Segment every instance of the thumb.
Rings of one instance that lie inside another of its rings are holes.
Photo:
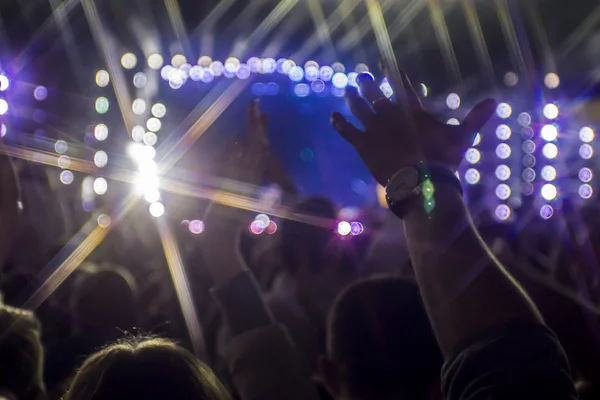
[[[357,151],[360,146],[360,142],[363,136],[363,132],[345,119],[339,112],[332,112],[330,119],[331,123],[338,133],[351,144]]]
[[[486,99],[477,104],[468,114],[464,121],[463,126],[467,129],[469,134],[473,134],[481,129],[494,113],[497,106],[497,102],[493,99]]]

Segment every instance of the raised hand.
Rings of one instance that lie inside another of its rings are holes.
[[[413,166],[420,162],[446,167],[456,171],[468,146],[472,143],[475,134],[487,121],[495,111],[496,101],[489,99],[483,101],[474,107],[461,125],[457,126],[442,123],[424,109],[407,76],[401,72],[401,81],[405,94],[400,102],[395,103],[385,97],[381,91],[377,82],[368,74],[360,74],[357,79],[362,97],[355,88],[350,87],[346,88],[346,99],[352,112],[360,121],[364,127],[364,132],[349,122],[338,111],[331,114],[331,122],[335,128],[347,141],[351,143],[379,183],[385,186],[390,177],[402,167]],[[395,87],[396,93],[403,88]]]

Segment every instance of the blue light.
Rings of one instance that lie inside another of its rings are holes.
[[[274,73],[277,69],[278,65],[276,61],[272,58],[267,58],[262,61],[262,69],[263,73],[267,74],[270,73]]]
[[[551,218],[554,212],[554,209],[549,205],[543,205],[540,209],[540,215],[543,219],[547,219]]]
[[[323,66],[320,68],[319,75],[320,79],[324,81],[330,81],[332,78],[334,74],[334,72],[332,68],[328,66]]]
[[[266,95],[273,96],[277,95],[279,92],[279,86],[278,84],[273,82],[269,82],[266,86]]]
[[[310,66],[305,67],[305,79],[311,82],[316,80],[319,76],[319,68],[313,65],[308,65]]]
[[[257,96],[261,96],[265,95],[266,91],[266,86],[264,83],[256,82],[258,83],[254,83],[251,89],[253,95]]]
[[[247,64],[240,64],[236,74],[239,79],[247,79],[250,77],[251,71]]]
[[[294,93],[299,97],[305,97],[309,95],[310,91],[310,89],[308,85],[304,83],[299,83],[301,84],[297,84],[294,88]]]
[[[311,85],[312,90],[316,93],[321,93],[323,92],[325,88],[325,84],[322,80],[318,79],[312,82]]]
[[[304,77],[304,70],[299,66],[295,66],[289,70],[289,77],[292,81],[297,82],[301,81]]]
[[[344,73],[340,72],[333,74],[332,81],[332,83],[335,88],[339,88],[341,89],[345,88],[348,84],[349,82],[348,78]]]

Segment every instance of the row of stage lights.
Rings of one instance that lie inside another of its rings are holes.
[[[279,59],[250,57],[245,64],[235,57],[229,57],[224,62],[213,60],[208,56],[203,56],[198,59],[196,65],[191,65],[183,54],[178,54],[172,57],[171,64],[166,65],[163,57],[158,54],[151,54],[146,61],[150,69],[159,70],[161,77],[168,82],[173,89],[179,89],[189,80],[208,83],[221,76],[228,78],[248,79],[253,73],[265,75],[279,73],[288,76],[290,80],[296,83],[292,92],[299,97],[306,97],[312,92],[319,94],[325,94],[329,83],[331,87],[331,94],[338,97],[342,97],[347,86],[357,86],[356,78],[359,73],[369,72],[369,67],[365,63],[360,63],[355,66],[354,71],[346,73],[346,68],[341,62],[336,62],[331,65],[320,65],[315,61],[308,61],[302,67],[292,60],[284,58]],[[266,84],[258,82],[253,85],[252,91],[256,96],[275,95],[279,92],[279,86],[273,82]],[[121,65],[128,70],[134,69],[138,62],[137,57],[132,53],[125,53],[121,59]],[[142,88],[148,83],[148,76],[143,72],[137,72],[133,77],[133,83],[136,88]],[[110,77],[107,71],[101,70],[96,75],[96,84],[101,87],[107,86],[110,82]],[[105,97],[100,97],[96,104],[96,108],[99,113],[105,113],[110,105]],[[391,88],[385,79],[380,86],[386,95],[390,96]],[[427,96],[427,88],[422,85],[424,95]]]
[[[560,193],[558,187],[553,183],[557,177],[557,170],[551,163],[559,156],[559,149],[556,142],[559,137],[559,127],[553,123],[547,123],[542,126],[538,133],[543,142],[541,150],[542,155],[548,164],[542,167],[539,174],[544,182],[540,189],[540,196],[546,201],[550,202],[556,199]],[[524,195],[529,196],[534,194],[534,188],[533,183],[537,175],[534,168],[537,162],[534,154],[536,150],[535,132],[531,126],[532,120],[530,113],[522,112],[517,118],[524,140],[521,147],[524,154],[522,161],[523,169],[521,175],[523,181],[521,185],[521,191]],[[512,189],[506,182],[511,178],[512,172],[510,167],[506,163],[513,153],[511,146],[507,142],[513,135],[512,129],[506,124],[499,124],[496,129],[495,134],[500,143],[496,145],[495,154],[501,163],[495,167],[495,178],[500,181],[495,190],[496,197],[503,202],[509,200],[512,194]],[[474,185],[481,181],[481,172],[475,167],[482,161],[482,155],[478,147],[481,142],[481,135],[477,133],[472,147],[468,149],[465,155],[466,162],[471,165],[465,172],[464,177],[467,184]],[[579,131],[578,135],[581,143],[577,152],[582,160],[590,160],[595,152],[591,144],[595,137],[594,129],[588,126],[584,126]],[[578,176],[581,183],[578,189],[579,196],[583,199],[590,199],[593,194],[593,189],[590,183],[594,177],[591,168],[583,167],[578,171]],[[542,113],[548,121],[554,121],[559,117],[560,111],[558,106],[552,102],[543,106]],[[499,204],[494,213],[499,220],[508,220],[513,212],[507,204]],[[501,119],[509,119],[512,115],[512,107],[507,103],[500,103],[497,108],[496,113]],[[460,104],[460,99],[456,93],[448,95],[447,104],[450,109],[457,109]],[[550,204],[543,204],[540,209],[540,215],[546,219],[550,218],[555,211]],[[549,73],[545,80],[545,84],[550,88],[557,88],[559,81],[558,76]],[[451,118],[447,124],[459,124],[458,120]]]
[[[10,85],[10,81],[5,75],[1,74],[0,77],[0,92],[4,92],[8,89]],[[4,115],[8,112],[9,106],[8,102],[4,97],[0,97],[0,116]],[[7,133],[7,126],[3,121],[0,125],[0,138],[5,136]]]

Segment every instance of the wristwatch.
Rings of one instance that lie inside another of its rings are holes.
[[[456,185],[462,196],[462,187],[457,176],[449,168],[435,166],[429,167],[423,161],[413,166],[401,168],[389,179],[386,188],[386,200],[390,210],[397,216],[402,219],[406,213],[407,208],[413,203],[417,201],[421,198],[423,201],[423,208],[429,214],[435,209],[434,188],[435,183],[448,183]]]

